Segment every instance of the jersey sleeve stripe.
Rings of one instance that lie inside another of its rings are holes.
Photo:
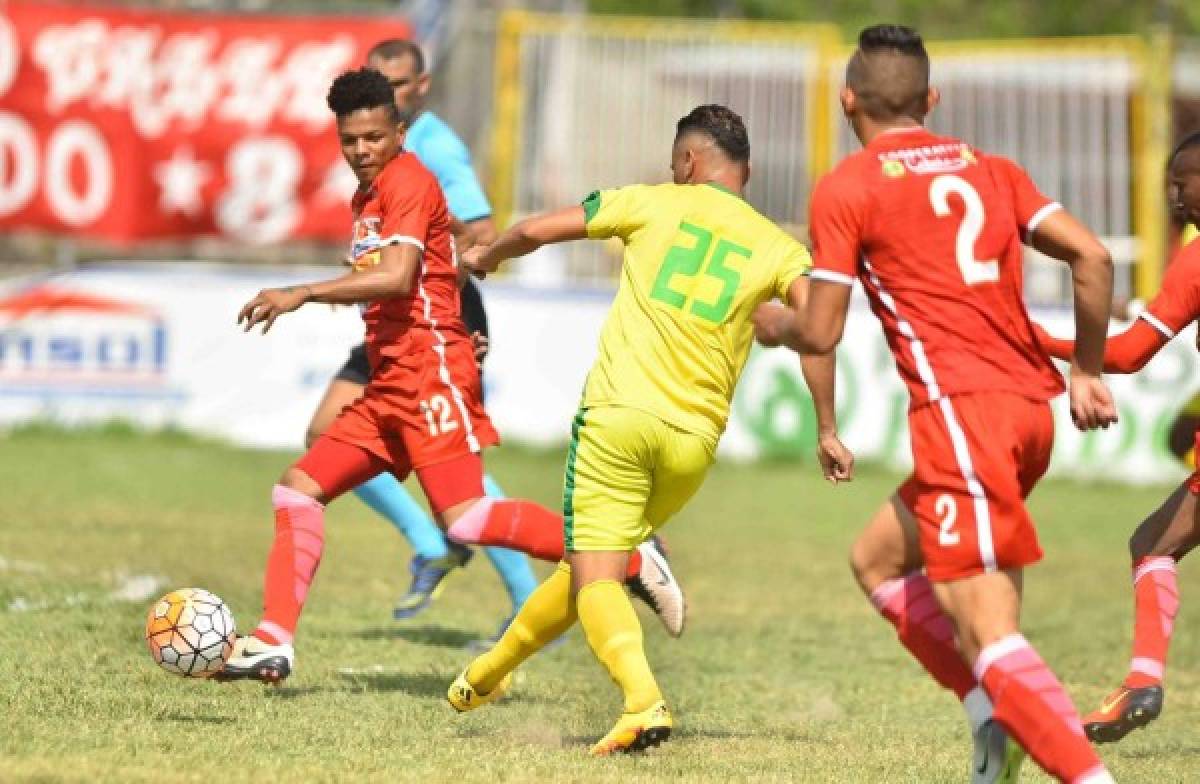
[[[400,244],[412,244],[424,252],[425,248],[423,242],[414,237],[406,235],[392,235],[379,241],[381,246]]]
[[[1052,202],[1039,209],[1030,219],[1026,227],[1027,234],[1031,235],[1045,218],[1057,211],[1062,209],[1062,205],[1057,202]]]
[[[853,276],[831,270],[815,268],[809,273],[810,279],[819,280],[851,286],[855,283],[855,279]]]
[[[1163,322],[1148,311],[1143,310],[1138,317],[1143,319],[1168,339],[1172,339],[1176,333]]]

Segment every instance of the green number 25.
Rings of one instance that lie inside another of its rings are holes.
[[[714,238],[712,232],[684,221],[679,225],[680,233],[692,236],[696,241],[689,247],[677,244],[667,253],[650,293],[651,298],[682,309],[699,282],[693,280],[687,294],[671,287],[672,279],[677,275],[695,279],[704,265],[703,275],[720,281],[722,288],[715,302],[705,302],[694,298],[689,311],[698,317],[717,324],[723,323],[732,307],[735,294],[741,280],[739,272],[725,265],[727,255],[733,254],[749,259],[752,250],[720,238],[709,254]]]

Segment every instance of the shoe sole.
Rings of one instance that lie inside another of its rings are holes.
[[[1094,743],[1109,743],[1118,742],[1135,729],[1143,728],[1158,717],[1161,712],[1161,706],[1147,705],[1133,705],[1116,720],[1108,722],[1092,722],[1084,725],[1085,735]]]
[[[652,727],[638,733],[638,735],[630,745],[621,750],[625,753],[638,752],[644,751],[649,748],[654,748],[659,746],[668,740],[671,733],[671,727]]]
[[[681,637],[685,629],[687,620],[687,601],[686,596],[683,592],[667,561],[664,553],[659,551],[657,547],[649,547],[643,553],[643,558],[649,557],[668,579],[679,590],[680,596],[681,619],[678,632],[667,628],[668,634],[675,638]]]
[[[592,752],[596,756],[607,756],[617,753],[631,753],[642,752],[650,748],[656,748],[669,739],[671,732],[671,727],[653,727],[640,730],[631,742],[624,746],[614,746],[600,752]]]
[[[255,680],[272,685],[280,683],[290,675],[291,667],[287,659],[279,656],[271,656],[264,659],[248,667],[242,668],[231,668],[227,666],[212,677],[219,682],[230,682],[244,680]]]

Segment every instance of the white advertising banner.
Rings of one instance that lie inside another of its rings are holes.
[[[0,283],[0,426],[45,418],[69,424],[121,419],[152,427],[170,425],[254,447],[300,448],[307,423],[325,387],[363,331],[356,308],[311,305],[282,318],[268,335],[244,334],[234,322],[238,308],[260,288],[334,276],[337,268],[234,267],[188,263],[107,265]],[[488,409],[502,435],[510,442],[543,445],[565,444],[611,293],[542,291],[484,283],[493,347],[485,375]],[[1178,412],[1200,388],[1200,363],[1190,331],[1175,340],[1137,376],[1110,376],[1122,423],[1108,431],[1080,435],[1071,425],[1064,395],[1053,404],[1058,427],[1052,473],[1127,481],[1176,481],[1184,471],[1166,449],[1166,433]],[[839,354],[839,421],[846,443],[862,458],[902,468],[910,463],[905,415],[908,401],[875,318],[856,301]],[[725,457],[810,456],[815,432],[809,398],[795,356],[788,351],[755,349],[747,366],[720,451]],[[1039,311],[1033,315],[1053,333],[1069,335],[1073,328],[1069,311]]]

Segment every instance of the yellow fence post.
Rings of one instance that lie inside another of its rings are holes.
[[[1167,216],[1165,192],[1165,167],[1171,144],[1171,72],[1173,65],[1173,48],[1169,28],[1157,25],[1150,32],[1147,46],[1141,59],[1141,90],[1135,113],[1136,186],[1135,227],[1138,238],[1138,250],[1134,283],[1135,295],[1147,302],[1159,289],[1167,251]]]
[[[527,23],[527,11],[507,10],[501,14],[498,23],[494,75],[494,111],[490,158],[490,185],[494,219],[499,228],[506,226],[513,216],[516,181],[519,162],[523,88],[521,74],[521,34]]]

